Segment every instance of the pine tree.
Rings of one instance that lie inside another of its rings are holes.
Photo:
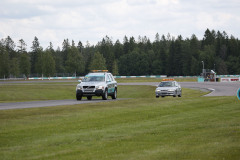
[[[55,62],[50,49],[48,49],[43,52],[43,56],[42,69],[43,75],[49,77],[54,75],[55,71]]]
[[[118,65],[116,60],[115,60],[112,67],[112,73],[114,76],[119,75],[118,70]]]
[[[72,45],[68,52],[66,63],[66,68],[67,72],[74,74],[82,74],[84,72],[85,68],[84,60],[82,54],[79,50],[78,48],[73,45],[73,47]]]
[[[31,66],[30,59],[29,55],[25,52],[20,55],[20,60],[19,64],[20,68],[20,73],[24,75],[25,78],[29,77]]]
[[[31,46],[32,51],[30,52],[31,64],[31,73],[36,73],[40,70],[36,68],[36,64],[39,62],[38,57],[40,57],[39,53],[40,54],[41,54],[42,48],[41,49],[40,44],[37,37],[34,37],[34,41],[32,43],[32,48]]]
[[[101,54],[98,52],[97,51],[94,55],[89,67],[89,70],[103,70],[107,69],[106,66],[106,61],[102,54]]]
[[[0,77],[3,78],[7,78],[9,75],[9,54],[6,50],[6,48],[4,44],[4,42],[2,39],[0,42]]]

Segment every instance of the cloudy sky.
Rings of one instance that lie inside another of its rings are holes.
[[[94,45],[107,35],[115,42],[118,38],[122,42],[124,36],[134,36],[137,41],[139,35],[149,37],[152,42],[157,33],[166,35],[169,33],[173,36],[182,35],[184,39],[194,34],[200,39],[204,36],[204,32],[207,28],[222,31],[226,31],[228,35],[232,35],[237,38],[240,38],[240,0],[148,0],[0,0],[0,39],[10,36],[16,43],[21,39],[25,41],[29,50],[32,45],[32,42],[35,36],[39,39],[40,44],[44,49],[49,46],[49,42],[53,43],[54,48],[61,47],[64,39],[74,40],[76,44],[80,40],[85,46],[87,41]]]

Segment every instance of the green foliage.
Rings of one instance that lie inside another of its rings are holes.
[[[46,50],[43,55],[43,74],[48,77],[53,76],[55,72],[55,62],[53,58],[52,54],[50,50]]]
[[[112,73],[114,76],[119,75],[118,69],[118,65],[116,61],[114,61],[113,64],[112,69]]]
[[[17,57],[12,58],[9,62],[10,68],[9,70],[12,75],[16,77],[19,76],[19,62]]]
[[[40,44],[37,37],[34,37],[34,41],[32,43],[32,48],[31,46],[32,51],[30,52],[31,64],[31,73],[38,73],[39,68],[36,68],[36,66],[39,60],[38,59],[38,58],[40,54],[40,50],[42,50],[40,46]]]
[[[4,46],[0,43],[0,47],[1,45],[0,50],[0,77],[8,77],[9,73],[9,55],[7,51],[6,53],[6,50]]]
[[[103,70],[107,69],[106,65],[106,61],[102,54],[101,54],[98,52],[97,51],[94,55],[89,67],[89,70]]]
[[[99,42],[95,45],[91,45],[88,41],[84,47],[81,41],[79,41],[76,47],[74,40],[71,45],[68,39],[64,39],[61,49],[54,50],[51,42],[49,48],[44,50],[40,45],[38,38],[34,37],[30,52],[26,52],[26,44],[23,39],[20,39],[15,50],[16,45],[9,35],[7,38],[0,40],[0,78],[7,77],[15,77],[19,75],[26,75],[27,65],[22,68],[22,54],[25,53],[30,57],[30,74],[34,74],[43,75],[43,71],[46,76],[54,74],[52,72],[63,73],[69,73],[81,76],[88,73],[91,68],[107,69],[117,75],[149,75],[198,76],[202,71],[202,61],[204,61],[205,69],[215,69],[218,75],[231,74],[240,74],[240,41],[232,35],[229,37],[226,32],[223,32],[207,29],[204,33],[203,39],[199,40],[194,34],[189,38],[184,39],[181,35],[174,37],[169,34],[167,36],[163,35],[161,36],[157,33],[155,37],[155,41],[151,42],[149,38],[145,36],[139,36],[137,42],[134,37],[130,37],[124,36],[122,44],[118,39],[114,44],[112,39],[106,36]],[[51,56],[48,55],[47,50],[50,50]],[[44,57],[49,64],[44,64],[45,62]],[[99,53],[97,58],[95,57],[96,53]],[[49,61],[45,58],[49,56]],[[51,73],[47,73],[50,68]]]
[[[113,47],[112,40],[107,36],[99,43],[100,47],[99,45],[99,51],[103,56],[105,59],[106,66],[109,71],[112,72],[112,68],[114,61],[114,56]]]
[[[20,56],[20,65],[19,63],[20,69],[20,73],[24,74],[26,76],[24,77],[28,77],[30,73],[30,69],[31,65],[30,62],[30,58],[27,53],[22,53]]]
[[[73,46],[70,46],[72,47],[68,49],[66,64],[66,71],[69,73],[77,73],[82,74],[84,72],[84,68],[85,66],[82,53],[79,51],[77,47]]]
[[[36,59],[35,68],[35,73],[37,73],[41,75],[43,74],[43,64],[44,66],[43,62],[44,64],[44,59],[43,55],[44,55],[43,51],[39,49],[40,50],[36,50],[36,55],[37,55]]]

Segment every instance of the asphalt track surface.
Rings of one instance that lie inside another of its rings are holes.
[[[78,101],[74,99],[69,99],[71,100],[56,100],[38,101],[21,102],[9,103],[0,103],[0,110],[17,109],[30,108],[45,107],[58,106],[63,105],[61,106],[68,105],[72,105],[81,104],[92,103],[107,102],[121,100],[123,99],[118,99],[114,100],[110,99],[106,100],[94,99],[90,101],[91,100],[84,99],[80,101]]]
[[[186,88],[202,90],[210,91],[212,91],[208,94],[204,96],[237,96],[237,92],[240,87],[240,82],[229,82],[231,83],[223,82],[206,82],[202,83],[192,82],[180,82],[180,84],[182,88]],[[64,105],[70,105],[83,104],[90,103],[109,102],[116,101],[116,100],[112,100],[109,96],[109,100],[94,99],[90,101],[84,99],[80,101],[74,100],[76,99],[66,100],[58,100],[38,101],[25,102],[5,103],[0,103],[0,110],[16,109],[31,108],[42,107],[46,107]],[[141,83],[118,83],[118,85],[147,85],[156,86],[160,83],[156,82],[143,82]],[[0,83],[1,85],[14,83],[26,83],[45,82],[43,81],[3,81],[1,82]],[[124,100],[118,98],[117,100]],[[52,82],[57,82],[55,81],[50,81]],[[69,82],[71,81],[67,81],[65,82]],[[77,81],[72,81],[75,82]]]

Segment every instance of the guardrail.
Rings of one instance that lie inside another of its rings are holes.
[[[218,75],[215,77],[219,78],[232,77],[240,77],[240,75]]]
[[[147,76],[114,76],[114,78],[165,78],[168,76],[164,75],[151,75]]]
[[[31,77],[27,79],[30,80],[60,80],[58,79],[63,80],[78,79],[83,78],[81,77]]]
[[[240,77],[238,78],[220,78],[221,80],[221,82],[236,82],[240,81]]]

